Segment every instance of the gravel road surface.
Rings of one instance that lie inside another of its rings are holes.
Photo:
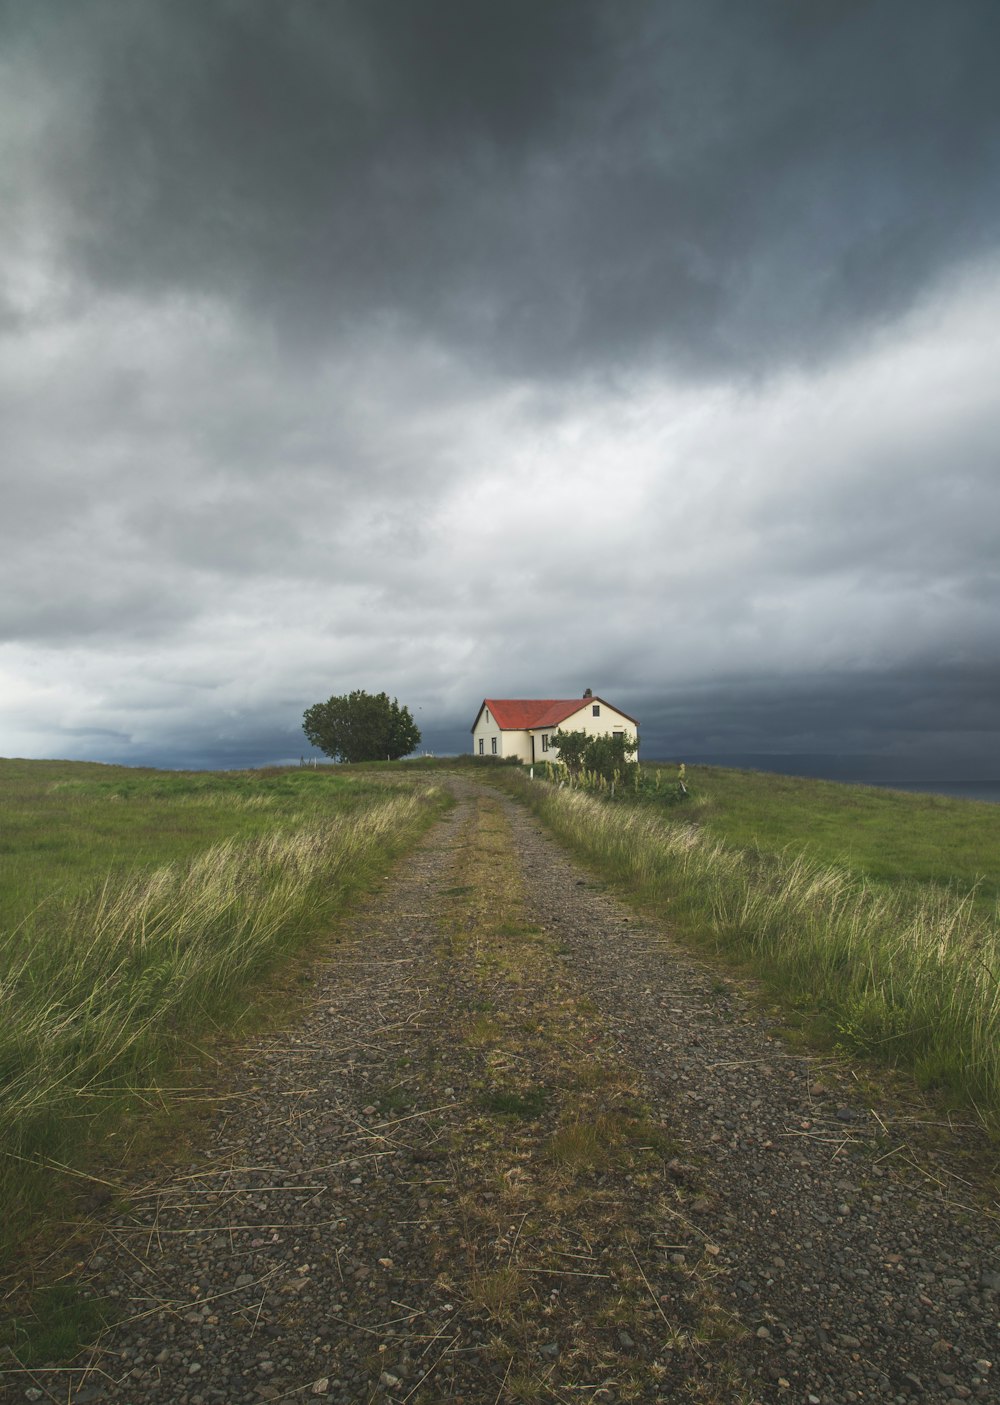
[[[317,966],[308,1008],[283,1030],[253,1040],[226,1071],[219,1102],[182,1161],[136,1171],[80,1267],[79,1282],[113,1304],[116,1323],[72,1368],[3,1371],[0,1399],[224,1405],[314,1398],[337,1402],[655,1401],[944,1402],[1000,1399],[1000,1242],[996,1196],[964,1174],[975,1131],[925,1126],[916,1099],[877,1100],[847,1068],[806,1056],[781,1042],[762,1007],[671,943],[670,934],[602,890],[517,804],[470,780],[452,780],[458,804],[339,929],[339,942]]]

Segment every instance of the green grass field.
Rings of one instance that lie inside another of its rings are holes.
[[[966,891],[976,888],[980,900],[994,906],[1000,896],[1000,805],[757,772],[709,767],[689,767],[687,773],[691,797],[682,814],[731,845],[768,851],[792,850],[872,879],[896,883],[934,884]],[[673,778],[677,769],[668,766],[664,770]]]
[[[163,1104],[163,1091],[205,1035],[228,1026],[257,1004],[249,989],[329,932],[334,916],[440,813],[446,797],[418,773],[333,768],[234,773],[170,773],[77,763],[0,761],[0,1205],[3,1210],[0,1249],[9,1248],[61,1184],[60,1168],[84,1165],[101,1139],[144,1106]]]
[[[0,931],[21,920],[39,903],[76,895],[111,872],[186,859],[213,843],[302,825],[333,810],[343,816],[385,795],[385,777],[338,768],[219,772],[169,772],[77,762],[0,759]]]
[[[841,1044],[909,1070],[921,1081],[977,1108],[985,1126],[1000,1128],[1000,806],[723,769],[689,768],[690,799],[669,806],[669,785],[612,801],[527,780],[517,769],[448,762],[235,773],[171,773],[79,763],[0,761],[0,1198],[8,1214],[8,1245],[51,1188],[53,1166],[85,1162],[97,1134],[115,1126],[175,1072],[189,1045],[255,1002],[247,990],[329,929],[335,913],[438,814],[446,800],[433,784],[438,773],[459,767],[506,785],[538,810],[558,834],[628,897],[661,913],[682,939],[760,977],[798,1018]],[[661,781],[675,780],[676,768],[663,767]]]

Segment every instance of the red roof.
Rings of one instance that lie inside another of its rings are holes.
[[[477,723],[484,707],[488,709],[501,730],[524,730],[549,727],[557,727],[565,720],[590,704],[601,704],[603,699],[588,696],[571,699],[485,699],[476,718]],[[635,723],[634,719],[614,708],[622,716]],[[605,702],[604,706],[614,706]]]

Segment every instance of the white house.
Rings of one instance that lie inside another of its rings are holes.
[[[558,759],[555,738],[557,730],[586,732],[591,735],[623,733],[636,742],[638,738],[638,721],[589,691],[581,698],[532,700],[514,699],[484,699],[472,728],[473,754],[477,756],[516,757],[526,764]]]

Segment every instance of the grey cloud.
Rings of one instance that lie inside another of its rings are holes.
[[[912,780],[927,776],[945,779],[958,768],[963,775],[1000,777],[1000,732],[997,727],[995,703],[1000,674],[995,666],[972,665],[945,667],[928,660],[919,667],[763,678],[749,675],[715,679],[710,685],[674,689],[670,695],[638,695],[637,706],[648,756],[734,755],[761,752],[761,739],[767,737],[771,754],[879,755],[886,764],[897,758],[910,767]],[[925,770],[913,776],[914,763]]]
[[[230,491],[212,503],[190,504],[152,498],[131,514],[130,529],[156,551],[165,563],[217,576],[253,577],[272,570],[279,577],[297,561],[304,543],[305,502],[296,510],[281,500],[279,489],[274,499],[265,491],[250,498]]]
[[[237,732],[203,723],[185,728],[172,727],[168,734],[160,738],[137,739],[133,732],[92,727],[66,728],[55,732],[60,739],[59,756],[68,759],[93,759],[96,754],[106,763],[133,766],[151,766],[176,770],[221,769],[249,769],[267,765],[294,763],[301,756],[311,753],[298,726],[243,725]]]
[[[413,705],[438,749],[464,749],[470,711],[483,695],[606,691],[641,718],[651,751],[691,750],[991,748],[998,572],[995,353],[1000,157],[994,59],[1000,14],[992,2],[797,5],[780,1],[453,3],[99,0],[26,6],[0,3],[0,394],[3,549],[0,568],[0,702],[6,727],[33,747],[171,764],[242,764],[299,754],[301,709],[348,687],[386,688]]]
[[[106,3],[46,10],[22,32],[21,47],[47,83],[72,70],[60,132],[48,132],[42,164],[64,207],[64,236],[80,271],[104,288],[213,290],[278,327],[287,345],[314,348],[380,316],[429,333],[503,369],[566,372],[654,353],[700,374],[724,367],[756,373],[790,359],[825,359],[862,325],[899,315],[934,278],[992,245],[1000,206],[998,102],[992,58],[1000,40],[1000,15],[990,0],[956,0],[946,8],[896,3],[801,8],[776,0],[753,7],[722,0],[610,7],[594,3],[393,5],[386,3],[211,6]]]
[[[3,571],[4,587],[0,601],[0,643],[21,642],[74,645],[81,640],[141,640],[149,644],[174,634],[202,611],[189,581],[180,589],[174,581],[151,581],[145,573],[100,570],[89,557],[82,561],[73,559],[38,561],[33,570]]]
[[[427,547],[418,505],[450,481],[461,467],[448,458],[456,414],[453,397],[469,393],[465,372],[429,366],[419,349],[359,344],[353,356],[328,357],[309,370],[284,363],[241,322],[207,321],[199,310],[111,305],[89,312],[42,357],[10,340],[0,345],[4,551],[0,555],[0,639],[72,639],[77,636],[147,633],[158,640],[228,605],[229,595],[261,580],[313,582],[318,603],[340,583],[367,583],[372,593],[413,579],[413,560]]]

